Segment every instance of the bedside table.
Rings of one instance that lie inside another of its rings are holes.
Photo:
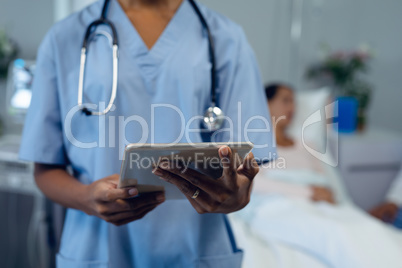
[[[352,200],[355,204],[365,210],[369,210],[383,201],[391,184],[400,170],[402,161],[402,135],[388,130],[384,130],[377,128],[371,128],[361,133],[345,134],[339,133],[338,145],[339,153],[339,162],[338,167],[343,180],[344,185]],[[336,144],[336,133],[331,133],[330,143],[332,149]]]

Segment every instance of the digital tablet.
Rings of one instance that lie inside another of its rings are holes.
[[[173,185],[164,181],[151,172],[163,161],[168,161],[186,168],[191,168],[216,179],[221,177],[223,171],[218,151],[220,147],[225,145],[230,147],[238,164],[242,163],[244,159],[253,148],[252,142],[239,142],[237,143],[192,143],[194,144],[181,143],[173,145],[169,144],[129,144],[125,149],[121,169],[119,187],[122,188],[135,186],[138,190],[140,194],[143,193],[158,191],[164,191],[166,199],[182,199],[186,197]]]

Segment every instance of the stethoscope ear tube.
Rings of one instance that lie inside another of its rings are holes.
[[[92,115],[105,115],[110,111],[113,106],[117,93],[118,71],[118,44],[113,44],[113,67],[112,90],[110,99],[108,105],[104,110],[99,112],[91,111],[86,107],[84,107],[83,102],[83,89],[85,78],[85,68],[88,48],[84,47],[81,49],[80,70],[79,74],[78,97],[78,105],[87,116]]]
[[[82,107],[83,93],[83,88],[85,71],[86,57],[86,47],[83,46],[81,50],[80,65],[79,77],[78,92],[78,104],[81,109],[84,109],[83,105]]]
[[[106,19],[106,15],[108,8],[110,0],[105,0],[104,6],[103,6],[101,18],[91,23],[88,27],[85,34],[83,42],[81,51],[80,66],[79,78],[78,93],[78,104],[81,109],[85,115],[104,115],[110,111],[114,103],[117,93],[118,71],[118,56],[119,51],[117,31],[113,23]],[[110,99],[107,107],[102,111],[97,112],[95,111],[90,111],[88,108],[83,106],[83,90],[85,78],[85,71],[87,54],[88,50],[89,40],[92,33],[99,25],[106,25],[111,29],[112,33],[113,65],[113,71],[112,90]]]
[[[91,23],[88,27],[85,34],[82,46],[82,48],[88,48],[88,43],[90,36],[97,26],[102,25],[106,25],[111,28],[113,40],[113,45],[118,45],[118,40],[117,31],[113,23],[106,19],[100,19]]]
[[[211,32],[207,23],[198,6],[194,0],[189,0],[189,1],[200,20],[200,21],[207,33],[208,37],[208,42],[209,56],[211,64],[211,105],[206,111],[204,115],[203,124],[204,128],[205,128],[211,132],[213,132],[223,127],[224,121],[225,116],[222,110],[217,106],[216,99],[216,78],[217,80],[216,73],[216,62],[214,42]]]
[[[212,35],[208,25],[198,6],[194,1],[195,0],[189,0],[189,2],[192,6],[194,10],[199,18],[201,23],[206,31],[208,36],[208,42],[209,56],[211,64],[211,107],[215,107],[216,105],[216,61],[214,43]]]

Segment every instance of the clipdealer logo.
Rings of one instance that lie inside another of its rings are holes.
[[[81,111],[81,107],[77,105],[72,108],[68,113],[64,121],[64,131],[67,138],[71,144],[79,148],[85,149],[110,147],[109,148],[119,147],[121,156],[123,155],[124,147],[130,143],[124,135],[118,135],[119,132],[125,134],[125,130],[128,124],[132,122],[139,124],[142,130],[141,137],[136,143],[139,144],[145,144],[149,139],[153,144],[155,141],[155,136],[153,132],[155,128],[155,109],[162,108],[167,108],[176,112],[180,120],[181,125],[180,134],[170,145],[174,145],[180,142],[184,138],[188,143],[193,144],[189,133],[191,133],[207,131],[199,128],[191,128],[192,123],[203,120],[203,116],[195,116],[191,118],[186,122],[185,117],[181,110],[176,106],[169,104],[158,104],[151,107],[151,122],[147,122],[142,116],[132,115],[128,117],[120,116],[117,117],[118,122],[116,127],[116,116],[99,116],[98,141],[84,142],[80,141],[74,137],[72,129],[77,126],[73,126],[73,117]],[[335,119],[338,117],[337,110],[338,102],[336,101],[316,111],[306,118],[301,127],[301,141],[304,148],[313,156],[324,163],[334,167],[338,165],[339,144],[338,125]],[[277,123],[282,117],[273,122],[273,130],[268,119],[261,116],[255,116],[248,118],[245,122],[244,126],[240,123],[242,114],[241,109],[242,109],[240,101],[238,104],[237,126],[230,117],[225,117],[226,123],[225,127],[213,133],[211,141],[215,143],[215,138],[222,133],[227,132],[229,139],[227,142],[231,142],[241,137],[246,141],[250,141],[249,134],[254,133],[274,132]],[[305,133],[307,129],[316,124],[321,124],[325,125],[325,147],[323,152],[316,150],[307,144]],[[271,135],[273,139],[263,144],[255,144],[254,148],[259,148],[276,147],[275,135]],[[254,120],[261,121],[265,128],[256,129],[249,127]],[[84,105],[90,109],[97,109],[98,105],[89,103]],[[106,129],[105,123],[107,117],[109,121],[109,129]],[[101,102],[98,108],[103,109],[106,104]],[[112,112],[117,108],[113,104]],[[106,140],[106,133],[108,133],[108,143]],[[275,155],[272,159],[281,158]],[[116,145],[116,132],[118,137]]]
[[[317,110],[306,119],[303,123],[301,133],[302,137],[301,138],[303,146],[311,155],[323,162],[333,167],[338,167],[339,145],[338,122],[334,119],[338,118],[338,100],[327,105],[322,109]],[[323,124],[324,122],[325,136],[325,145],[324,152],[318,151],[307,145],[305,136],[305,132],[307,128],[315,124]]]
[[[184,114],[178,107],[170,104],[151,104],[150,109],[150,121],[138,115],[124,116],[117,116],[112,114],[107,116],[104,115],[98,116],[98,140],[86,141],[79,140],[79,136],[77,132],[78,125],[74,122],[74,117],[79,116],[82,110],[82,106],[77,105],[68,111],[64,121],[64,133],[69,142],[74,146],[82,149],[101,148],[113,148],[118,147],[122,157],[125,146],[131,143],[141,144],[150,143],[155,143],[157,135],[156,130],[156,122],[158,122],[156,112],[159,109],[168,109],[176,115],[175,120],[176,127],[180,129],[175,129],[176,136],[170,138],[175,139],[166,146],[173,146],[184,141],[194,146],[199,140],[198,133],[202,134],[209,131],[200,127],[204,116],[198,115],[188,118]],[[237,114],[235,120],[228,116],[224,116],[224,126],[210,135],[211,142],[219,142],[224,136],[224,142],[231,142],[240,141],[251,142],[253,136],[260,133],[271,133],[271,125],[268,118],[261,115],[256,115],[245,118],[242,111],[243,108],[241,102],[237,103]],[[130,123],[136,123],[139,127],[140,131],[136,134],[140,137],[135,141],[128,141],[126,134],[126,129]],[[263,148],[275,147],[274,135],[272,135],[272,140],[267,139],[258,144],[254,142],[254,148],[260,149]],[[86,108],[94,110],[98,109],[103,110],[105,106],[104,101],[98,105],[89,103],[83,104]],[[110,111],[113,112],[116,108],[114,104]]]

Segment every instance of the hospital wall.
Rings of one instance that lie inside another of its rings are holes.
[[[54,21],[54,0],[0,0],[0,29],[5,29],[11,38],[16,41],[20,48],[20,56],[24,58],[32,59],[35,57],[37,49],[40,43],[47,31]]]
[[[375,56],[370,73],[369,79],[375,87],[375,92],[369,115],[369,120],[371,125],[389,128],[402,132],[402,125],[400,121],[402,114],[402,109],[400,105],[402,98],[402,36],[399,32],[399,25],[402,25],[402,1],[390,0],[339,0],[335,1],[323,0],[252,0],[248,1],[240,0],[199,0],[209,7],[229,17],[243,27],[255,52],[259,62],[262,76],[264,81],[278,80],[291,82],[299,89],[309,89],[315,86],[304,80],[304,71],[306,67],[320,57],[320,44],[327,43],[334,49],[352,49],[363,43],[367,44],[375,51]],[[0,27],[5,27],[13,39],[17,41],[21,49],[21,57],[28,58],[34,58],[41,39],[54,21],[66,15],[72,10],[82,7],[86,3],[93,0],[17,0],[0,0]],[[293,40],[290,36],[293,17],[302,21],[300,39],[297,35],[297,27],[293,28],[294,32]],[[303,3],[302,10],[298,12],[298,3]]]
[[[402,24],[402,1],[392,0],[338,0],[334,1],[326,0],[254,0],[250,1],[238,0],[200,0],[206,5],[233,19],[243,27],[257,55],[264,81],[289,81],[301,89],[310,89],[315,87],[304,80],[304,71],[309,65],[322,57],[321,44],[325,43],[330,45],[334,50],[347,50],[355,48],[363,43],[369,45],[375,54],[368,80],[374,85],[375,90],[369,114],[369,125],[391,129],[402,133],[402,36],[399,29]],[[302,25],[301,30],[301,38],[292,40],[290,36],[292,18],[297,18],[301,16]],[[297,12],[297,3],[303,3],[302,13]]]

